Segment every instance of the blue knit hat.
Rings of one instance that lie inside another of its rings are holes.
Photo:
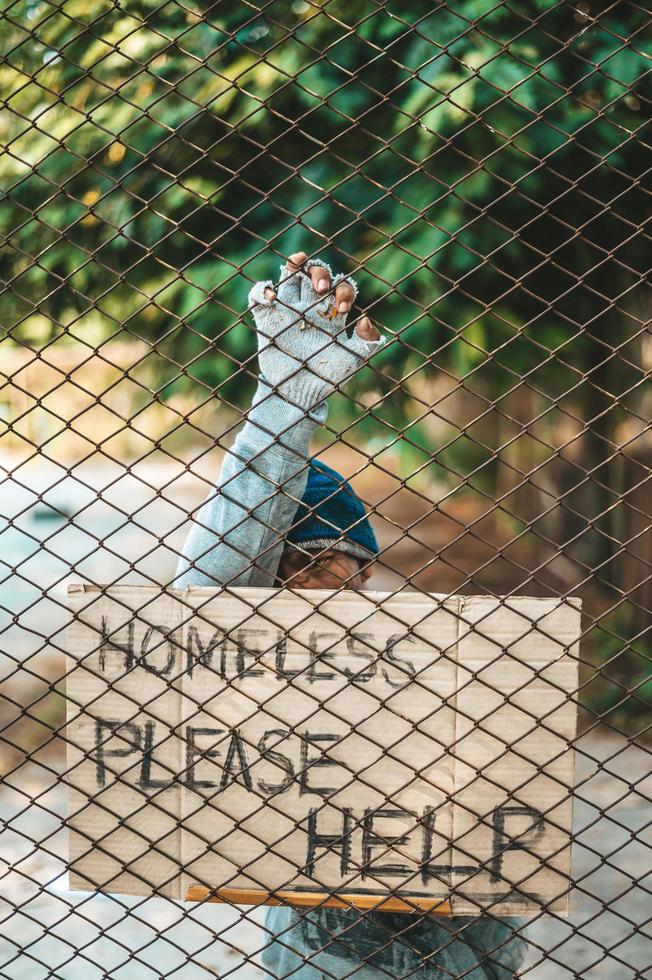
[[[311,460],[309,464],[307,485],[301,503],[297,509],[292,527],[286,536],[287,543],[308,550],[321,550],[329,548],[342,551],[364,561],[368,561],[379,553],[379,546],[366,514],[364,505],[351,486],[339,473],[322,463]]]

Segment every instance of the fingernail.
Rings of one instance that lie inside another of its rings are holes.
[[[321,292],[328,290],[328,280],[324,278],[320,278],[317,285],[317,290]]]
[[[276,295],[274,290],[268,287],[264,291],[264,298],[270,301],[275,299]]]
[[[340,301],[338,308],[339,313],[345,313],[349,311],[349,306],[348,302],[344,301]]]

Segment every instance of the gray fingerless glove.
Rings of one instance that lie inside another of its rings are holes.
[[[292,273],[282,266],[282,278],[273,301],[265,298],[265,288],[274,288],[271,281],[257,283],[249,292],[249,306],[253,313],[258,335],[259,367],[262,380],[292,404],[306,410],[311,410],[326,398],[354,373],[385,342],[382,337],[376,341],[365,341],[355,333],[348,339],[346,332],[346,315],[336,312],[333,295],[336,284],[346,279],[356,290],[355,283],[343,276],[334,277],[331,291],[327,295],[319,294],[314,290],[311,278],[302,271]],[[323,265],[328,268],[324,263],[312,261],[305,266]]]

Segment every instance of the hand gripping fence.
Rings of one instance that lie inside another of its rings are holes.
[[[2,6],[2,190],[1,585],[0,978],[291,978],[642,978],[649,975],[652,484],[650,293],[652,14],[642,3],[462,0],[456,3],[314,0],[266,3],[9,0]]]

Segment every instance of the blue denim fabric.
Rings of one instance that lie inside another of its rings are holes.
[[[422,916],[414,914],[373,912],[362,913],[337,909],[318,909],[302,912],[286,907],[272,907],[267,911],[266,926],[270,933],[270,943],[262,954],[264,968],[271,977],[298,980],[323,980],[327,978],[362,980],[398,980],[409,977],[413,980],[450,980],[457,977],[466,980],[511,980],[523,962],[525,942],[514,933],[520,923],[518,919],[495,919],[488,917],[459,917]]]

